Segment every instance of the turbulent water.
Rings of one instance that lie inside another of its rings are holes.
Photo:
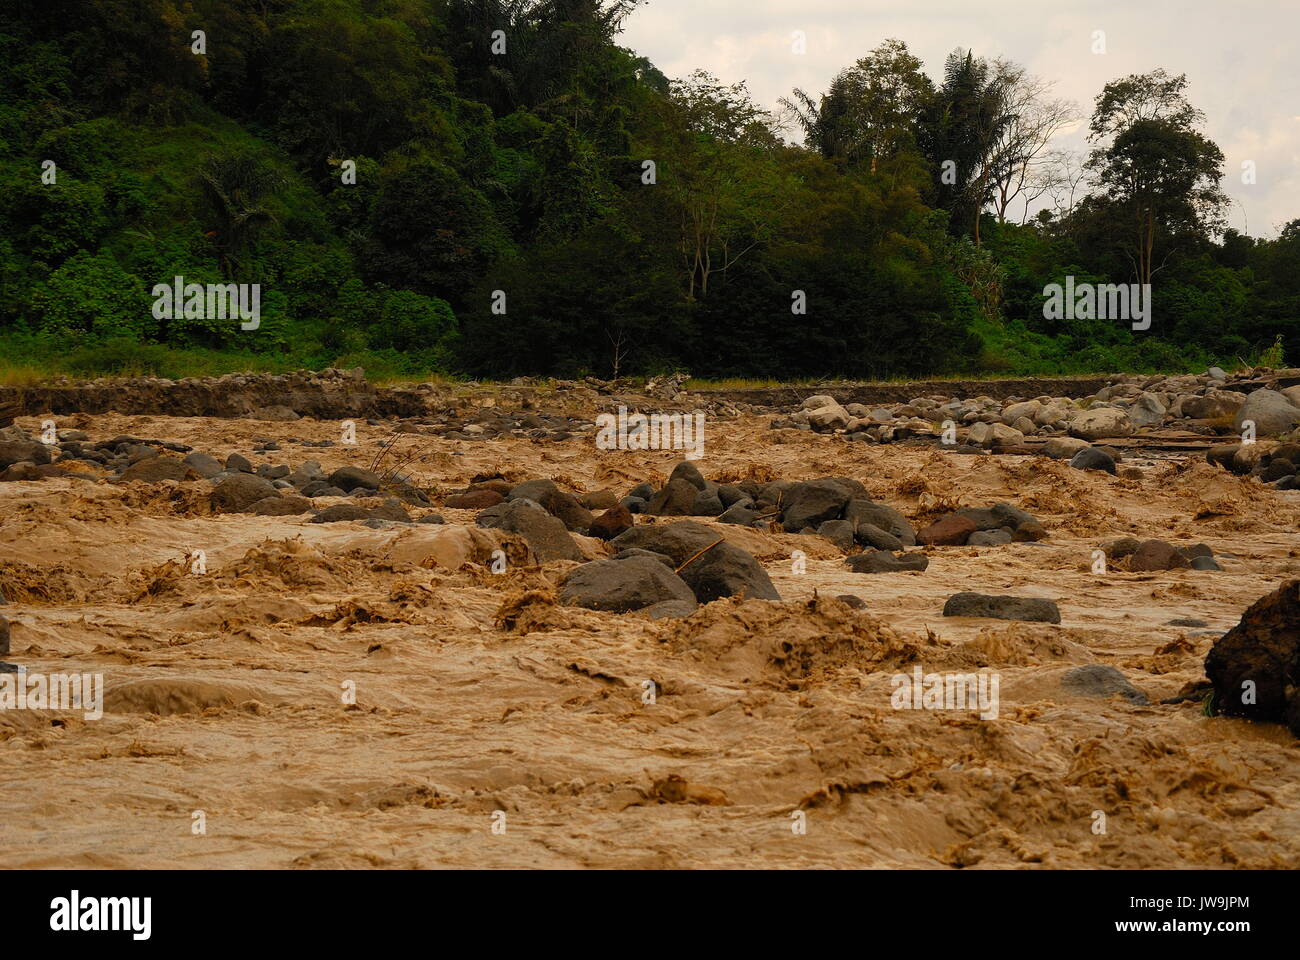
[[[1300,498],[1191,460],[1135,460],[1141,479],[1071,470],[1062,463],[1018,456],[954,457],[919,448],[850,444],[837,437],[769,430],[766,419],[745,415],[711,427],[701,469],[710,479],[851,477],[919,523],[956,506],[1007,502],[1034,513],[1051,533],[1043,544],[931,548],[925,573],[854,575],[828,540],[733,527],[726,534],[761,560],[785,602],[718,600],[681,622],[560,607],[553,587],[575,562],[511,566],[496,576],[468,536],[441,526],[371,530],[354,523],[311,524],[306,516],[211,515],[205,482],[119,485],[62,478],[0,484],[0,581],[13,634],[9,660],[35,671],[102,673],[106,689],[101,720],[73,711],[0,711],[0,865],[7,867],[742,867],[1300,867],[1300,750],[1285,728],[1204,715],[1200,702],[1159,704],[1202,676],[1205,652],[1254,600],[1300,573]],[[482,475],[552,478],[578,492],[663,481],[676,461],[670,452],[598,451],[590,439],[433,441],[413,473],[444,492]],[[288,439],[337,439],[338,424],[95,414],[68,420],[97,440],[123,434],[177,441],[221,458],[238,451],[256,462],[368,465],[388,427],[358,427],[358,448],[298,449]],[[996,673],[1001,687],[996,719],[968,710],[893,709],[894,677],[922,670]],[[1211,545],[1223,572],[1093,573],[1093,550],[1119,535]],[[962,590],[1048,598],[1060,605],[1061,625],[942,617],[944,600]],[[1083,663],[1116,666],[1151,702],[1078,696],[1061,685],[1061,675]],[[279,439],[283,451],[254,456],[254,437]],[[475,511],[440,509],[449,525],[472,524]],[[189,570],[186,557],[202,549],[206,572]],[[601,556],[604,544],[577,537],[587,555]],[[1204,620],[1205,628],[1170,626],[1173,619]],[[863,611],[834,598],[861,597]]]

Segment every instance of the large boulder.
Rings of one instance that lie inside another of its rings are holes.
[[[191,468],[203,479],[208,479],[221,472],[222,468],[220,463],[216,459],[209,455],[198,451],[194,451],[185,456],[182,462]]]
[[[1183,417],[1192,419],[1215,420],[1233,416],[1246,400],[1240,392],[1225,390],[1212,390],[1201,396],[1185,396],[1176,401],[1171,411]]]
[[[1069,463],[1070,467],[1081,470],[1098,470],[1107,472],[1111,474],[1116,474],[1117,470],[1114,459],[1103,450],[1089,446],[1085,446],[1072,457]]]
[[[1090,445],[1087,441],[1072,437],[1054,437],[1046,442],[1042,448],[1043,455],[1050,458],[1070,460],[1076,456],[1081,450],[1090,449]]]
[[[905,546],[912,546],[916,544],[915,533],[910,523],[900,512],[889,506],[862,499],[852,499],[845,507],[843,517],[858,528],[865,524],[870,524],[883,530],[895,537]]]
[[[929,560],[923,553],[917,552],[896,554],[883,550],[869,550],[846,558],[845,565],[855,573],[871,574],[914,571],[922,572],[927,569]]]
[[[816,527],[824,521],[839,518],[854,492],[848,483],[838,478],[822,478],[797,484],[785,497],[782,521],[786,532],[798,532],[806,527]]]
[[[950,597],[943,610],[943,617],[964,617],[989,618],[1035,622],[1060,623],[1060,614],[1055,602],[1046,599],[1017,597],[1002,595],[988,595],[972,592],[961,592]]]
[[[767,574],[751,554],[725,541],[720,533],[692,520],[667,524],[639,525],[610,541],[616,549],[640,548],[669,556],[678,567],[678,573],[690,587],[700,602],[708,602],[725,596],[742,595],[756,599],[781,600],[780,596]]]
[[[582,560],[586,559],[562,521],[549,513],[537,502],[528,498],[520,498],[502,503],[483,511],[476,519],[478,526],[518,534],[527,542],[538,563],[554,560]]]
[[[1223,714],[1255,720],[1286,723],[1293,735],[1300,737],[1300,580],[1291,580],[1254,603],[1244,614],[1239,623],[1215,642],[1205,659],[1205,672],[1214,688],[1214,706]]]
[[[971,534],[976,532],[977,526],[973,518],[955,513],[942,517],[928,526],[917,531],[916,538],[919,544],[938,546],[957,546],[964,545]]]
[[[823,431],[846,428],[854,418],[849,412],[830,396],[823,395],[808,398],[804,403],[804,407],[809,423],[814,430]]]
[[[38,465],[51,463],[50,449],[40,442],[25,440],[0,441],[0,468],[4,468],[18,462],[30,462]]]
[[[590,527],[594,519],[593,513],[581,504],[577,497],[562,490],[552,480],[543,478],[524,482],[510,489],[507,498],[511,501],[526,499],[537,503],[553,516],[561,520],[566,529],[575,532],[586,532]]]
[[[1141,543],[1133,554],[1129,562],[1129,570],[1134,571],[1159,571],[1189,567],[1188,558],[1173,545],[1163,541],[1152,539]]]
[[[1248,395],[1244,403],[1237,409],[1234,421],[1234,429],[1239,432],[1245,430],[1245,421],[1253,421],[1257,436],[1274,436],[1286,433],[1300,425],[1300,408],[1293,405],[1287,397],[1276,391],[1265,389],[1260,389]]]
[[[1102,407],[1080,412],[1069,421],[1068,433],[1075,437],[1094,442],[1099,439],[1131,436],[1135,431],[1135,425],[1124,410],[1112,407]]]
[[[669,481],[677,479],[683,479],[690,483],[698,490],[704,490],[708,484],[696,465],[690,461],[681,461],[674,468],[669,477]]]
[[[199,479],[199,475],[177,457],[158,456],[138,461],[125,469],[120,477],[124,481],[159,482],[165,480],[183,481]]]
[[[1024,443],[1025,434],[1019,430],[1001,423],[981,423],[977,422],[971,426],[968,432],[968,441],[974,445],[987,448],[1016,445]]]
[[[1138,427],[1159,425],[1166,415],[1166,407],[1153,393],[1145,392],[1137,397],[1128,408],[1129,419]]]
[[[645,514],[660,516],[690,516],[699,491],[689,480],[679,477],[670,480],[662,489],[656,492],[644,509]]]
[[[223,480],[215,486],[210,496],[211,505],[216,512],[231,513],[247,512],[255,503],[268,497],[278,496],[279,492],[270,481],[252,474],[237,473]]]
[[[684,580],[662,563],[650,557],[634,556],[621,560],[600,560],[584,564],[574,569],[563,583],[559,595],[562,603],[598,610],[620,613],[644,608],[666,601],[685,601],[694,606],[696,596]]]
[[[345,466],[334,471],[328,478],[329,485],[348,492],[358,488],[377,490],[382,486],[382,479],[371,471],[357,466]]]

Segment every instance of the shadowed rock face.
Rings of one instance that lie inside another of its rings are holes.
[[[1286,723],[1293,734],[1300,736],[1300,580],[1292,580],[1254,603],[1243,615],[1238,625],[1216,641],[1206,658],[1205,671],[1215,690],[1215,707],[1221,713],[1255,720]]]

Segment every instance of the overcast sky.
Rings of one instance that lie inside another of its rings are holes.
[[[1097,94],[1110,79],[1163,67],[1172,74],[1187,73],[1189,100],[1206,114],[1205,132],[1225,153],[1223,189],[1235,200],[1228,224],[1257,236],[1274,236],[1283,224],[1300,216],[1300,0],[1092,0],[1088,3],[1063,0],[923,0],[920,4],[874,0],[650,0],[630,16],[619,42],[646,56],[672,79],[701,67],[729,84],[745,79],[755,101],[770,108],[797,86],[815,96],[825,91],[833,75],[891,36],[905,41],[935,81],[940,80],[945,57],[957,46],[972,48],[977,56],[1010,58],[1037,75],[1056,81],[1055,94],[1078,102],[1088,117]],[[1060,147],[1083,149],[1087,122],[1059,138]],[[807,54],[792,53],[792,34],[801,29],[807,37]],[[1105,31],[1105,55],[1092,54],[1094,30]],[[1242,163],[1254,161],[1256,184],[1242,184]]]

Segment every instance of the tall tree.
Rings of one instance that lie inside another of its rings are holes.
[[[932,83],[923,71],[921,61],[910,53],[905,43],[896,39],[888,39],[834,79],[828,92],[817,103],[804,91],[795,89],[796,102],[783,98],[782,103],[794,111],[810,145],[829,158],[842,157],[853,163],[869,163],[871,172],[877,172],[880,162],[907,147],[915,147],[922,114],[934,92]]]
[[[1048,146],[1054,137],[1079,119],[1078,107],[1074,102],[1050,96],[1054,83],[1029,74],[1021,66],[1010,61],[999,59],[995,64],[1006,121],[997,132],[990,162],[994,209],[1000,222],[1006,222],[1008,208],[1019,198],[1027,215],[1030,204],[1046,191],[1050,182],[1044,175],[1049,164]]]
[[[1184,93],[1187,83],[1185,75],[1171,76],[1161,68],[1146,75],[1133,75],[1108,83],[1097,98],[1088,140],[1097,144],[1088,161],[1107,202],[1117,208],[1131,226],[1123,249],[1138,283],[1148,284],[1181,241],[1213,235],[1221,229],[1228,199],[1220,188],[1224,158],[1221,149],[1198,130],[1205,116],[1188,101]]]
[[[989,62],[959,48],[948,56],[945,66],[945,79],[933,102],[927,126],[928,153],[933,164],[939,206],[950,212],[950,230],[959,235],[969,234],[980,244],[980,212],[991,199],[995,168],[993,162],[995,149],[1010,121],[1007,109],[1007,77],[1001,76]]]

